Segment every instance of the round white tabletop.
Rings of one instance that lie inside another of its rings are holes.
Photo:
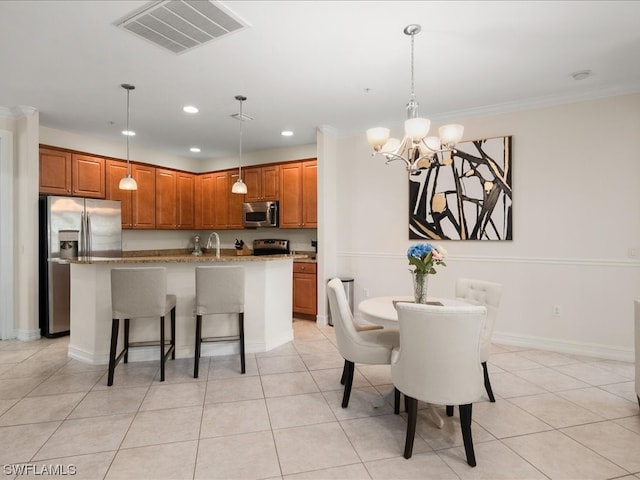
[[[394,303],[397,302],[414,302],[413,296],[386,296],[384,297],[375,297],[364,300],[358,304],[358,308],[364,319],[372,323],[383,326],[387,328],[398,328],[398,318]],[[428,297],[428,304],[447,306],[459,306],[470,305],[462,300],[444,298]]]

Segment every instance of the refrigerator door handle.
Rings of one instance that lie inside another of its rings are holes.
[[[84,256],[85,255],[86,255],[87,246],[86,225],[86,213],[82,212],[81,216],[81,220],[80,243],[80,255]]]
[[[92,254],[92,247],[91,240],[92,236],[91,227],[91,221],[90,217],[88,213],[86,213],[86,229],[87,249],[86,256],[91,256]]]

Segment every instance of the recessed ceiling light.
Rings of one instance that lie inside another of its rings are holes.
[[[123,130],[122,133],[123,135],[130,136],[134,136],[136,135],[135,131],[125,130]]]
[[[584,70],[578,71],[571,74],[572,78],[577,81],[586,79],[587,78],[593,75],[593,74],[592,70],[586,69]]]
[[[201,150],[199,147],[192,147],[191,146],[190,151],[194,153],[198,153],[202,151]]]
[[[193,113],[191,114],[198,113],[199,109],[197,107],[189,105],[183,107],[183,111],[187,113]]]
[[[287,130],[281,132],[281,135],[287,137],[293,136],[295,134],[291,131]]]

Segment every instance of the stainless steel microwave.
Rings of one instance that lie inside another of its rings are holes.
[[[243,203],[243,223],[245,228],[274,227],[278,226],[278,201],[269,201],[267,202],[259,202]]]

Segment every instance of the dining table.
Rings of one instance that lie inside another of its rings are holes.
[[[399,329],[399,324],[396,306],[397,302],[415,303],[413,296],[396,296],[371,297],[360,302],[358,306],[359,311],[363,319],[371,323],[391,329]],[[433,297],[427,297],[427,304],[439,306],[467,306],[472,304],[460,299]],[[431,421],[439,428],[443,428],[444,420],[433,407],[429,405],[426,412]],[[375,406],[380,406],[389,400],[393,395],[393,390],[384,395],[382,402],[377,402]]]
[[[371,323],[389,328],[399,329],[397,312],[395,307],[395,303],[402,302],[414,303],[414,296],[405,296],[397,295],[394,296],[371,297],[360,302],[358,306],[359,311],[363,319]],[[428,297],[427,304],[441,306],[466,306],[471,305],[467,302],[460,299],[433,297]]]

